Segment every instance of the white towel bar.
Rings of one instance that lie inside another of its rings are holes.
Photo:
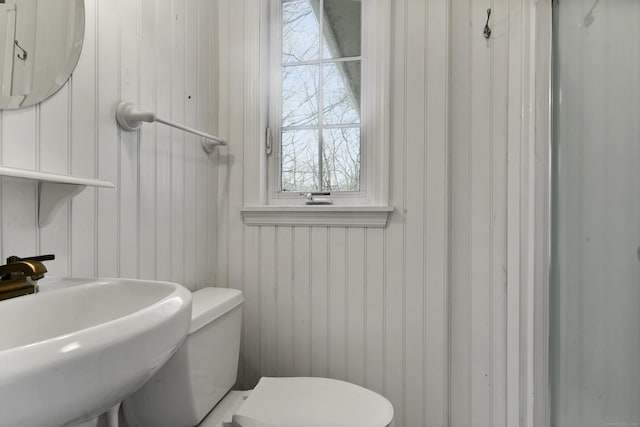
[[[120,102],[116,109],[116,119],[121,128],[128,131],[138,130],[144,121],[150,123],[157,122],[200,136],[208,140],[201,142],[203,150],[207,153],[211,153],[216,146],[226,145],[226,141],[223,139],[205,132],[179,124],[157,117],[154,112],[137,110],[134,104],[129,102]]]

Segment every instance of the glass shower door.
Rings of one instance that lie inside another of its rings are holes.
[[[550,398],[552,427],[640,427],[640,0],[561,0],[554,5],[554,114],[552,197],[552,246],[550,286]]]

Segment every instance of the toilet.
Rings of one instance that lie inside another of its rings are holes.
[[[261,378],[255,388],[249,391],[230,391],[236,380],[240,343],[243,295],[239,290],[209,287],[194,292],[192,302],[192,322],[185,341],[174,355],[149,381],[123,402],[123,417],[129,427],[196,427],[207,417],[207,425],[245,427],[385,427],[392,425],[393,407],[385,397],[357,385],[333,379],[300,377],[288,378]],[[219,424],[208,424],[211,419],[220,420]]]

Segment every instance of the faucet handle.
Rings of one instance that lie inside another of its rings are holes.
[[[7,264],[13,263],[21,261],[39,261],[37,262],[53,260],[55,259],[55,255],[53,254],[46,254],[48,255],[43,255],[21,258],[19,257],[14,255],[7,258]]]

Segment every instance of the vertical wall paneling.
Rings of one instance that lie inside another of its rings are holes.
[[[140,129],[139,148],[139,210],[140,226],[138,230],[139,248],[138,256],[140,277],[151,279],[156,277],[156,263],[157,255],[156,250],[157,238],[156,231],[158,211],[156,185],[157,151],[158,137],[156,125],[145,125]],[[158,5],[156,0],[141,0],[140,21],[141,28],[140,32],[139,67],[139,74],[146,77],[140,81],[139,92],[139,103],[141,107],[155,110],[157,106],[157,74],[155,70],[158,59],[158,43],[156,35],[159,30],[158,25]]]
[[[491,226],[492,255],[491,272],[491,358],[493,407],[493,423],[497,426],[506,426],[506,373],[507,289],[507,175],[508,134],[509,122],[508,118],[509,74],[509,24],[510,5],[508,0],[494,0],[495,16],[492,35],[494,44],[491,55],[491,86],[492,92],[491,115],[491,155],[492,159],[490,188],[492,201],[490,222]]]
[[[244,54],[244,42],[245,28],[243,20],[245,7],[251,7],[247,0],[234,3],[234,7],[229,7],[229,14],[227,18],[231,22],[242,22],[242,24],[232,29],[230,38],[225,48],[227,49],[226,62],[221,66],[228,68],[227,72],[231,76],[228,91],[225,95],[227,104],[222,106],[220,110],[226,110],[227,117],[244,117],[245,104],[244,91],[245,80],[243,74],[233,71],[244,68],[245,59]],[[240,188],[235,191],[228,192],[229,202],[223,204],[222,208],[228,209],[226,226],[228,235],[234,236],[228,242],[229,261],[227,265],[229,271],[228,286],[242,289],[246,286],[242,276],[244,262],[240,262],[244,244],[244,232],[238,207],[242,204],[242,189]],[[243,173],[244,148],[242,142],[244,138],[244,127],[242,122],[229,120],[228,127],[228,138],[229,142],[228,155],[221,160],[227,164],[229,179],[234,181],[241,180]]]
[[[407,145],[404,154],[404,175],[405,194],[411,195],[405,199],[405,225],[407,232],[404,239],[404,246],[411,249],[405,251],[405,323],[404,327],[405,339],[403,350],[405,383],[404,394],[404,422],[407,426],[424,425],[425,392],[423,379],[424,335],[425,248],[427,244],[424,234],[425,218],[425,169],[426,158],[425,143],[410,143],[414,141],[426,141],[425,110],[427,95],[425,86],[428,78],[426,71],[427,54],[425,42],[426,38],[426,1],[408,0],[407,4],[406,37],[406,50],[411,53],[411,66],[406,69],[405,73],[407,88],[405,101],[406,109],[404,124]]]
[[[461,18],[452,21],[452,58],[452,102],[451,123],[459,121],[465,125],[452,126],[452,178],[451,195],[452,217],[451,300],[451,317],[450,340],[451,344],[450,393],[451,419],[453,425],[506,425],[506,369],[507,291],[506,282],[507,260],[507,137],[510,125],[507,107],[510,94],[509,21],[511,3],[495,0],[489,4],[464,1],[453,1],[452,17],[459,14]],[[492,35],[488,41],[481,36],[486,19],[486,7],[492,7],[491,21]],[[512,142],[519,145],[519,138]]]
[[[347,380],[360,385],[364,385],[365,369],[364,363],[365,359],[365,282],[366,278],[365,267],[366,252],[365,241],[365,228],[348,228],[347,233],[347,254],[346,259],[347,275],[346,279],[347,287],[346,303],[347,355]]]
[[[385,338],[384,393],[391,401],[394,406],[394,419],[397,425],[405,426],[405,376],[406,370],[403,350],[406,342],[405,325],[405,291],[407,275],[405,269],[406,264],[404,239],[407,233],[405,222],[407,194],[405,184],[404,164],[408,142],[406,136],[407,92],[412,89],[405,84],[409,66],[408,61],[412,53],[407,51],[407,28],[405,24],[410,12],[406,1],[397,1],[392,4],[392,16],[391,73],[392,77],[391,100],[391,137],[392,145],[390,149],[390,203],[395,209],[385,230],[386,255],[385,264]]]
[[[244,284],[245,294],[252,296],[247,298],[248,304],[245,313],[245,360],[249,363],[245,365],[244,385],[255,384],[261,375],[263,365],[269,365],[269,347],[265,347],[266,353],[262,354],[262,343],[269,339],[268,330],[263,337],[262,322],[268,322],[272,314],[267,311],[270,306],[272,284],[269,276],[272,269],[263,264],[262,257],[266,253],[263,249],[263,236],[266,251],[273,252],[274,240],[269,238],[274,231],[256,227],[244,230],[244,253],[255,255],[243,258],[245,271]],[[248,90],[259,85],[259,67],[245,67],[260,57],[260,30],[262,2],[255,0],[244,0],[244,10],[254,9],[254,13],[246,13],[239,9],[243,22],[235,34],[239,37],[230,44],[231,55],[239,57],[246,71],[237,77],[238,86],[234,87],[230,97],[239,99],[237,114],[242,114],[243,120],[237,123],[238,139],[238,150],[242,150],[242,168],[234,161],[232,168],[235,177],[247,170],[257,170],[261,154],[259,149],[248,150],[240,141],[249,140],[258,141],[262,132],[260,124],[260,91]],[[246,183],[235,191],[238,201],[257,199],[258,189],[251,183]],[[230,223],[235,231],[243,228],[239,210],[240,205],[231,204]],[[296,299],[299,279],[296,275],[295,279],[296,288]],[[297,338],[294,342],[294,351],[299,351],[297,345]],[[267,268],[263,273],[262,266]],[[258,247],[251,246],[257,243]]]
[[[27,169],[37,167],[38,158],[37,153],[38,106],[33,106],[18,110],[5,110],[2,114],[2,158],[3,164],[8,166]]]
[[[521,395],[520,368],[521,370],[520,352],[522,345],[520,338],[520,316],[522,304],[520,289],[525,282],[521,264],[523,258],[517,249],[521,244],[521,208],[527,204],[520,197],[524,173],[520,173],[524,142],[519,141],[526,125],[518,120],[521,112],[511,108],[508,112],[508,175],[507,198],[508,213],[507,298],[507,324],[506,328],[507,348],[506,420],[508,426],[521,421],[523,417],[519,410]],[[525,75],[528,71],[524,65],[528,51],[525,47],[527,41],[523,26],[527,19],[524,12],[529,1],[519,2],[511,1],[510,5],[508,50],[509,60],[509,82],[508,105],[527,105],[521,97],[525,91],[519,89],[525,85]]]
[[[328,272],[329,282],[328,286],[330,315],[329,320],[329,377],[345,380],[347,379],[347,260],[347,250],[346,230],[342,228],[330,228],[328,242],[331,249],[328,258]]]
[[[11,255],[30,254],[36,253],[37,249],[37,215],[36,211],[37,205],[37,199],[36,195],[37,187],[35,183],[16,179],[2,178],[2,256],[6,258]]]
[[[244,117],[246,106],[244,97],[245,89],[245,77],[241,74],[234,71],[245,67],[244,41],[247,30],[243,19],[245,8],[250,7],[249,0],[243,0],[239,2],[233,2],[233,7],[229,6],[229,21],[233,23],[243,22],[232,30],[228,43],[225,47],[227,51],[226,61],[220,65],[227,68],[227,72],[231,76],[228,91],[226,95],[227,104],[221,105],[221,111],[225,109],[228,119],[228,136],[229,146],[226,157],[220,158],[225,162],[228,169],[227,175],[229,182],[237,182],[242,179],[244,167],[244,147],[242,143],[244,139],[244,123],[232,120],[233,117]],[[246,262],[242,256],[246,243],[245,235],[251,238],[254,234],[243,229],[239,209],[242,203],[243,191],[240,187],[228,193],[229,202],[222,205],[222,209],[227,209],[226,216],[228,221],[225,225],[227,239],[228,257],[227,263],[228,273],[228,281],[226,286],[246,290],[248,285],[255,287],[257,283],[247,283],[243,274]],[[247,331],[256,326],[248,324],[252,315],[247,308],[244,312],[244,318],[243,327],[245,335],[241,352],[243,360],[248,360],[246,355]],[[256,379],[257,366],[253,367],[248,364],[243,364],[243,387],[246,387],[247,379]],[[254,305],[259,308],[259,303]]]
[[[243,194],[243,186],[229,192],[229,182],[241,182],[244,169],[244,147],[242,143],[245,135],[244,121],[246,104],[245,95],[246,78],[243,74],[235,71],[244,69],[246,51],[244,41],[249,37],[248,44],[255,41],[246,34],[255,34],[259,29],[247,27],[244,18],[246,8],[255,8],[258,2],[245,0],[231,2],[225,1],[219,2],[219,44],[220,48],[219,71],[220,81],[225,83],[219,85],[219,134],[227,139],[228,146],[219,150],[218,163],[218,182],[217,221],[216,228],[218,257],[217,261],[216,282],[219,286],[227,286],[245,291],[245,263],[244,259],[245,235],[240,214]],[[241,363],[239,378],[255,377],[257,366],[252,368],[245,376],[243,370],[250,367]],[[246,360],[246,334],[241,345],[241,359]],[[249,326],[247,320],[248,310],[244,310],[243,334]]]
[[[468,355],[471,350],[468,332],[471,324],[469,307],[470,255],[470,159],[471,130],[469,125],[471,112],[468,98],[471,85],[471,77],[474,71],[470,59],[469,32],[468,27],[471,20],[470,9],[470,2],[465,0],[451,0],[451,16],[457,18],[451,20],[451,46],[455,46],[451,55],[451,92],[450,96],[451,110],[451,185],[450,204],[451,220],[449,305],[450,309],[450,402],[449,402],[451,426],[472,426],[470,407],[471,385],[469,380],[470,362]]]
[[[2,258],[15,254],[33,253],[37,251],[38,235],[36,228],[37,219],[35,211],[36,205],[36,183],[6,178],[2,178],[2,194],[3,198],[2,207]],[[30,107],[22,110],[2,111],[2,161],[4,165],[21,168],[32,169],[37,167],[37,157],[36,153],[37,141],[37,107]]]
[[[97,107],[96,98],[98,91],[97,79],[98,65],[96,60],[98,19],[97,0],[85,1],[85,29],[83,50],[73,74],[70,107],[70,171],[73,175],[92,177],[97,176]],[[71,266],[69,273],[77,277],[91,277],[97,275],[97,189],[87,188],[71,201],[70,225],[71,242],[69,259]]]
[[[383,392],[385,382],[383,378],[385,357],[384,351],[385,337],[385,309],[384,305],[385,299],[385,253],[384,230],[376,229],[369,229],[366,233],[366,239],[365,243],[366,255],[364,270],[366,275],[365,286],[365,326],[364,346],[365,356],[364,363],[364,386],[381,393]]]
[[[171,271],[172,280],[180,282],[184,280],[184,256],[185,204],[184,192],[178,191],[185,186],[185,160],[186,144],[192,138],[186,133],[176,129],[171,129],[171,185]],[[185,50],[186,40],[186,2],[178,0],[172,0],[172,28],[171,65],[171,96],[170,115],[171,119],[179,123],[185,123],[185,74],[186,54]]]
[[[139,276],[138,241],[137,227],[138,223],[138,191],[139,141],[137,132],[124,132],[120,132],[119,147],[119,234],[119,273],[125,277],[135,277]],[[122,1],[119,8],[120,46],[120,98],[139,104],[139,91],[138,82],[140,78],[139,67],[140,43],[131,43],[131,40],[139,40],[138,34],[140,33],[139,24],[140,1]]]
[[[493,130],[491,126],[491,108],[493,100],[491,81],[491,60],[495,38],[487,40],[479,36],[482,31],[482,20],[486,15],[485,5],[478,2],[470,2],[471,22],[474,24],[469,27],[470,59],[473,71],[469,96],[470,108],[470,189],[470,274],[473,279],[467,284],[469,291],[470,328],[469,332],[470,346],[470,407],[473,424],[482,425],[493,425],[493,397],[492,393],[493,377],[491,362],[491,343],[492,339],[491,320],[491,299],[493,282],[491,277],[492,251],[492,221],[491,217],[493,198],[491,187]]]
[[[196,206],[197,188],[197,164],[199,156],[202,152],[199,137],[189,134],[185,134],[184,177],[184,187],[192,190],[184,192],[183,208],[184,224],[183,278],[184,282],[193,283],[198,280],[197,265],[197,215],[197,209],[187,209],[188,206]],[[197,99],[200,95],[198,91],[198,26],[197,15],[199,7],[199,2],[187,2],[185,6],[185,51],[184,66],[185,70],[184,85],[184,123],[191,127],[198,128]],[[206,88],[202,96],[206,97],[207,93]],[[207,129],[206,125],[203,129]]]
[[[263,313],[260,317],[259,327],[260,325],[260,339],[258,343],[260,346],[260,372],[275,372],[277,359],[276,354],[276,334],[277,326],[276,324],[277,284],[276,280],[277,262],[278,253],[274,249],[276,245],[276,237],[277,231],[275,227],[260,227],[260,253],[259,257],[260,261],[259,269],[260,275],[260,304],[259,313]]]
[[[221,54],[219,126],[230,135],[229,157],[220,156],[218,207],[217,277],[221,284],[246,290],[247,304],[243,363],[245,387],[252,387],[256,371],[261,375],[325,375],[366,385],[385,394],[394,404],[396,426],[467,426],[490,427],[507,425],[507,307],[511,297],[507,284],[507,240],[520,231],[507,228],[507,207],[516,205],[520,193],[508,189],[509,156],[520,147],[521,83],[515,75],[524,53],[511,38],[512,28],[524,14],[520,0],[493,0],[483,3],[470,0],[399,0],[391,2],[391,119],[389,199],[395,210],[383,230],[342,227],[245,226],[237,212],[244,205],[259,202],[258,185],[248,179],[259,165],[260,135],[259,117],[260,91],[255,40],[261,29],[245,28],[256,23],[265,2],[246,0],[237,2],[221,1],[219,27]],[[488,7],[492,8],[492,36],[488,41],[482,34]],[[257,267],[268,272],[256,280],[253,275]],[[247,70],[243,80],[233,71]],[[265,342],[275,339],[275,351]]]
[[[244,180],[240,168],[248,170],[257,166],[258,137],[252,137],[258,106],[254,105],[257,89],[252,78],[245,77],[244,86],[236,87],[238,79],[221,59],[220,76],[220,106],[232,106],[229,111],[220,110],[220,126],[229,126],[233,166],[223,163],[219,169],[218,253],[219,277],[227,285],[244,289],[247,297],[243,365],[245,386],[252,387],[256,369],[263,375],[325,375],[366,385],[387,395],[395,406],[395,421],[398,426],[447,425],[447,299],[448,127],[448,2],[436,0],[429,2],[405,0],[393,3],[393,59],[390,197],[395,210],[385,230],[336,227],[260,227],[259,236],[255,235],[257,228],[236,223],[237,210],[244,203],[256,203],[257,197],[255,183]],[[255,75],[255,59],[246,54],[244,65],[232,53],[240,45],[249,53],[255,47],[253,38],[245,45],[237,38],[243,25],[253,21],[260,12],[255,2],[221,2],[220,42],[234,68],[243,65],[250,76]],[[270,281],[273,273],[262,270],[271,264],[263,256],[276,253],[273,288]],[[245,109],[238,115],[234,107],[239,95],[235,90],[244,91]],[[233,130],[244,124],[244,139],[234,140]],[[255,361],[254,339],[261,340],[259,360]],[[274,353],[264,341],[273,337],[278,342]],[[234,273],[235,263],[243,263],[244,277]],[[261,273],[255,284],[253,272],[258,264]],[[244,37],[255,37],[255,33],[244,28]],[[259,308],[255,306],[254,298],[260,298]]]
[[[425,396],[424,421],[425,425],[447,425],[449,368],[448,270],[449,230],[449,82],[450,75],[449,50],[449,3],[441,1],[428,1],[427,6],[426,26],[428,30],[425,44],[427,57],[425,83],[426,88],[425,117],[428,144],[425,149],[426,160],[424,207],[424,237],[425,241],[424,258],[425,271],[424,314],[424,382]]]
[[[210,31],[212,22],[219,23],[217,3],[206,0],[200,0],[198,28],[198,34],[206,33],[209,29],[209,37],[198,37],[198,109],[198,128],[208,129],[217,135],[221,134],[216,120],[219,116],[219,91],[218,78],[220,70],[219,59],[219,31]],[[198,282],[203,286],[219,283],[210,281],[217,277],[218,266],[217,261],[217,201],[217,163],[222,150],[220,149],[208,156],[199,155],[197,184],[198,228],[197,240],[198,256]],[[208,96],[203,96],[203,90]]]
[[[259,143],[255,148],[251,149],[244,147],[243,160],[243,170],[259,170],[262,156],[263,139],[265,134],[263,126],[267,124],[261,118],[265,115],[260,107],[263,92],[260,88],[261,67],[247,67],[242,76],[242,92],[234,95],[243,96],[244,106],[242,110],[243,122],[244,141],[252,140]],[[235,55],[244,56],[244,64],[251,64],[262,60],[261,45],[265,42],[260,38],[264,32],[261,27],[263,15],[267,7],[266,2],[258,0],[245,0],[245,8],[250,8],[254,12],[243,14],[244,33],[238,44],[231,45]],[[243,180],[243,201],[255,201],[259,199],[260,188],[255,183],[248,180]]]
[[[120,99],[135,102],[165,117],[171,117],[207,129],[212,126],[212,87],[217,87],[217,52],[208,50],[215,38],[209,20],[217,17],[207,2],[139,0],[106,2],[87,0],[85,4],[85,36],[82,54],[70,82],[52,97],[37,106],[1,113],[1,152],[3,165],[105,179],[116,183],[116,189],[86,189],[58,212],[50,226],[37,228],[37,183],[3,178],[1,198],[1,249],[3,257],[13,254],[24,256],[53,252],[57,261],[47,263],[50,275],[143,277],[164,280],[177,279],[191,289],[213,283],[214,243],[208,242],[217,194],[214,178],[216,166],[202,151],[196,138],[186,138],[182,132],[172,132],[165,126],[145,124],[139,132],[120,131],[114,119],[115,106]],[[196,185],[196,172],[203,177],[201,186]],[[187,91],[199,96],[189,99]],[[199,19],[197,7],[205,14]]]
[[[169,127],[157,124],[151,125],[156,128],[156,207],[156,247],[156,277],[173,277],[173,229],[174,225],[171,216],[175,209],[172,205],[174,201],[172,195],[172,140],[173,132]],[[172,74],[174,66],[172,57],[174,53],[172,37],[174,29],[173,1],[156,1],[157,13],[156,50],[156,101],[155,110],[158,116],[172,119],[172,106],[173,78]]]
[[[293,231],[293,245],[294,249],[293,274],[294,279],[293,294],[294,309],[293,314],[294,328],[294,341],[293,345],[294,359],[293,373],[297,376],[307,376],[311,375],[311,339],[310,335],[311,329],[311,303],[310,299],[311,295],[310,289],[311,285],[310,269],[311,261],[311,243],[310,239],[311,235],[309,227],[296,227]]]
[[[294,301],[293,294],[294,269],[293,258],[293,228],[289,227],[276,227],[276,236],[275,253],[277,254],[276,265],[276,293],[277,297],[276,310],[276,329],[275,333],[276,349],[276,366],[274,372],[278,375],[286,375],[293,372],[293,305]]]
[[[229,238],[228,234],[230,193],[228,195],[230,171],[229,164],[231,157],[231,151],[237,149],[233,140],[230,140],[229,127],[230,116],[229,112],[231,68],[230,41],[231,37],[230,8],[229,2],[223,1],[218,3],[219,51],[219,98],[218,133],[229,141],[229,147],[219,152],[217,180],[219,189],[216,202],[216,232],[217,236],[216,247],[218,269],[215,271],[216,282],[224,286],[230,286],[228,260],[229,254]],[[242,284],[236,284],[233,288],[239,288]],[[226,81],[230,84],[221,84]]]
[[[98,2],[98,39],[96,56],[100,67],[97,74],[98,93],[96,98],[98,114],[98,169],[97,173],[100,178],[110,181],[116,185],[116,189],[99,189],[97,217],[98,221],[98,256],[97,275],[102,276],[112,277],[119,275],[119,264],[118,247],[120,242],[119,225],[119,203],[121,187],[119,178],[119,141],[120,131],[115,123],[114,116],[114,104],[116,100],[114,94],[119,94],[120,72],[119,68],[120,62],[119,1],[111,2]]]
[[[209,248],[215,248],[215,234],[211,234],[215,227],[215,214],[216,210],[213,205],[209,211],[211,216],[204,215],[203,207],[217,200],[206,197],[209,192],[216,189],[216,181],[210,181],[207,172],[207,166],[209,161],[213,162],[218,153],[212,153],[211,160],[206,156],[199,156],[200,152],[196,150],[194,173],[194,196],[195,216],[193,226],[195,230],[195,254],[194,265],[195,280],[201,287],[215,285],[215,269],[216,260],[215,251],[209,252]],[[209,73],[202,72],[201,67],[209,67],[211,74],[217,73],[218,67],[217,63],[210,65],[210,59],[218,53],[213,51],[213,46],[218,44],[212,33],[208,38],[197,37],[194,42],[195,68],[193,77],[196,84],[196,91],[190,90],[193,101],[192,107],[195,111],[194,124],[197,128],[209,130],[214,134],[218,133],[214,126],[217,115],[209,110],[209,105],[217,105],[217,95],[212,93],[211,89],[212,85],[209,81]],[[208,27],[209,20],[218,18],[211,13],[215,6],[210,2],[199,0],[194,7],[191,3],[187,6],[193,8],[195,16],[188,27],[195,26],[195,34],[199,34]],[[198,138],[194,138],[193,144],[199,149],[200,144]],[[211,260],[206,257],[207,253],[212,255]],[[211,119],[206,115],[211,112]],[[209,284],[205,278],[209,278]]]
[[[325,377],[329,375],[329,349],[328,345],[329,321],[330,316],[328,295],[329,295],[328,281],[329,261],[328,228],[322,227],[312,227],[311,232],[311,247],[310,251],[311,263],[311,283],[310,298],[312,302],[311,307],[311,375]]]
[[[261,360],[261,299],[262,291],[261,286],[262,282],[261,259],[261,227],[253,227],[245,231],[243,251],[243,259],[253,259],[254,263],[245,263],[241,278],[244,284],[243,291],[245,296],[244,311],[244,333],[243,340],[244,344],[243,353],[243,358],[245,365],[243,383],[256,383],[260,376]]]
[[[230,132],[231,104],[230,90],[232,74],[231,33],[234,28],[230,22],[231,4],[227,1],[217,2],[218,12],[217,24],[219,28],[218,33],[219,55],[218,75],[220,80],[218,97],[219,109],[217,126],[219,134],[229,142],[228,148],[219,151],[217,159],[217,177],[218,189],[215,207],[216,211],[216,263],[218,267],[215,272],[216,284],[242,290],[243,284],[236,279],[230,280],[229,256],[237,255],[237,248],[231,253],[229,234],[230,198],[228,191],[231,174],[230,164],[232,157],[232,153],[237,151],[237,146]],[[238,376],[238,381],[241,387],[244,376],[244,339],[240,345],[240,360]],[[243,322],[242,330],[244,335],[246,322]]]
[[[64,174],[68,173],[69,152],[68,148],[69,144],[69,131],[70,89],[72,82],[64,87],[58,95],[42,102],[37,110],[38,114],[38,126],[37,130],[38,146],[38,159],[37,164],[43,170]],[[42,143],[46,140],[46,144]]]
[[[56,97],[47,100],[41,103],[38,112],[39,119],[38,134],[38,143],[39,167],[43,170],[65,174],[69,173],[70,109],[70,92],[71,82],[58,93]],[[40,230],[38,253],[56,253],[57,259],[47,263],[48,273],[60,276],[69,276],[69,214],[69,205],[63,207],[64,213],[54,217],[50,226]]]

